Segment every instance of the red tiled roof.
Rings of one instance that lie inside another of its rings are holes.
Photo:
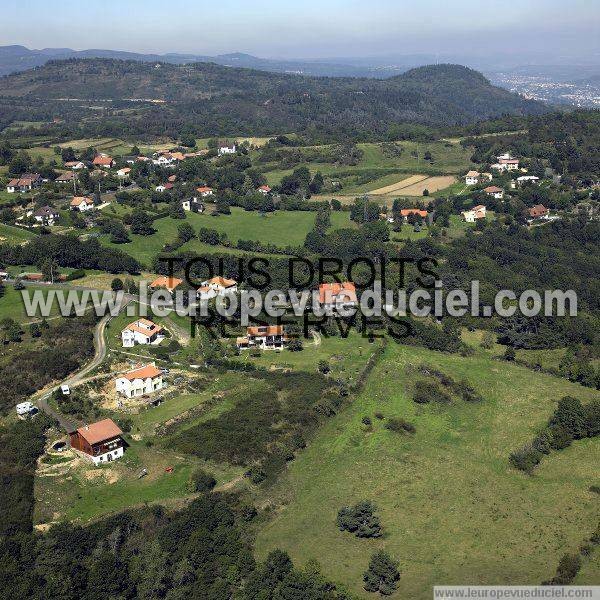
[[[424,218],[427,217],[428,213],[426,210],[422,210],[414,208],[410,209],[401,209],[401,216],[408,216],[414,214],[416,214]]]
[[[353,282],[346,282],[340,283],[334,282],[336,283],[324,283],[319,286],[319,298],[321,304],[335,302],[339,300],[349,302],[357,302],[356,288]]]
[[[498,192],[503,192],[503,189],[496,186],[490,186],[486,188],[483,191],[489,194],[500,193]]]
[[[283,325],[271,325],[267,326],[257,326],[247,327],[247,336],[266,336],[283,335],[284,331]]]
[[[110,156],[96,156],[93,160],[93,164],[96,165],[105,166],[109,166],[112,164],[113,160]]]
[[[82,437],[91,445],[97,444],[103,441],[108,440],[121,435],[123,431],[110,419],[105,419],[77,429],[78,434]]]
[[[93,204],[93,202],[90,198],[86,197],[74,197],[69,205],[74,206],[79,206],[84,203],[91,204]]]
[[[119,377],[132,381],[136,379],[141,379],[154,378],[163,374],[160,370],[153,365],[150,364],[145,366],[123,374]]]
[[[184,282],[183,280],[173,277],[159,276],[148,286],[151,288],[165,288],[170,291],[175,289]]]

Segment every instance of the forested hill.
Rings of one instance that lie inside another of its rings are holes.
[[[113,102],[113,106],[132,99],[163,100],[157,120],[168,126],[170,119],[204,128],[212,128],[214,133],[241,131],[271,133],[281,131],[301,131],[310,126],[361,131],[387,131],[392,123],[409,122],[436,125],[463,124],[505,114],[537,114],[546,110],[542,105],[493,86],[480,73],[459,65],[439,65],[416,68],[402,75],[384,80],[360,78],[319,78],[226,67],[209,63],[179,65],[107,59],[71,59],[62,61],[52,61],[43,66],[0,79],[0,94],[2,107],[10,107],[12,98],[33,103],[51,99],[53,108],[66,99]],[[135,116],[119,117],[135,129]],[[148,125],[147,114],[143,119],[143,127]]]

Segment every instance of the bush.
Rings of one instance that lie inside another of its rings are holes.
[[[192,473],[191,477],[192,487],[195,492],[208,492],[212,490],[216,485],[216,481],[213,475],[207,472],[202,469],[198,468]]]
[[[416,433],[416,428],[412,424],[401,418],[397,418],[395,417],[388,420],[385,424],[385,428],[391,431],[401,433]]]
[[[382,533],[381,523],[379,517],[374,514],[376,509],[375,505],[368,501],[363,501],[351,507],[347,506],[340,509],[337,516],[337,525],[341,531],[348,531],[355,534],[358,538],[374,538],[381,537]]]
[[[439,384],[422,380],[416,382],[413,396],[413,400],[417,403],[422,404],[432,402],[447,404],[451,402],[451,397],[441,388]]]
[[[398,562],[393,560],[386,552],[380,550],[372,555],[368,568],[363,577],[364,583],[364,589],[369,592],[378,592],[384,595],[391,595],[397,588],[397,583],[400,578],[400,573],[398,569]]]
[[[529,474],[531,474],[536,466],[540,463],[542,457],[542,453],[528,445],[517,451],[512,453],[509,458],[511,464],[516,468]]]

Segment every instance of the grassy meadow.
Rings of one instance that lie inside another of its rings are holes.
[[[599,483],[600,439],[577,441],[570,448],[546,456],[533,477],[511,469],[508,462],[509,453],[529,440],[546,421],[562,396],[569,394],[587,401],[598,397],[598,392],[479,354],[469,359],[391,343],[361,393],[347,409],[326,423],[306,450],[292,463],[276,487],[263,494],[258,501],[282,506],[258,533],[257,552],[259,559],[275,548],[285,549],[300,566],[312,558],[319,561],[326,576],[344,584],[361,597],[370,597],[362,588],[362,575],[374,550],[382,548],[399,560],[402,577],[395,598],[430,598],[433,584],[458,584],[475,581],[479,584],[535,584],[552,576],[563,553],[573,552],[596,527],[600,513],[599,497],[589,491],[590,485]],[[471,405],[457,399],[451,405],[418,405],[411,400],[414,381],[421,378],[413,369],[424,362],[458,379],[466,378],[482,395],[485,401]],[[377,504],[385,535],[376,540],[361,540],[337,529],[335,521],[339,508],[367,498]],[[416,426],[416,435],[390,433],[373,414],[379,410],[387,417],[404,417]],[[370,416],[374,424],[370,430],[361,423],[363,416]]]

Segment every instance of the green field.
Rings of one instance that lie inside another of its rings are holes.
[[[201,227],[213,229],[226,234],[232,243],[236,243],[239,239],[248,240],[255,240],[283,247],[289,245],[295,246],[302,245],[307,234],[314,225],[315,213],[308,211],[279,211],[262,216],[257,212],[251,212],[235,207],[231,209],[231,215],[223,215],[216,217],[204,214],[186,213],[186,219],[198,233]],[[125,244],[112,244],[106,236],[101,237],[101,242],[105,245],[118,248],[134,257],[144,264],[149,265],[155,255],[159,253],[166,242],[174,240],[177,236],[177,227],[184,221],[165,217],[154,222],[156,233],[150,236],[131,235],[132,242]],[[221,246],[210,246],[195,239],[186,243],[181,249],[205,253],[211,253],[227,251],[244,256],[243,252]],[[348,212],[332,212],[331,219],[333,228],[352,227]]]
[[[39,317],[31,317],[27,316],[22,298],[21,291],[16,291],[11,284],[4,285],[4,292],[0,299],[0,320],[6,318],[11,318],[16,321],[21,323],[25,323],[39,319]],[[31,293],[37,290],[41,290],[45,298],[50,289],[58,289],[51,286],[29,286],[25,289]],[[54,302],[51,313],[51,316],[58,314],[58,308]]]
[[[0,243],[20,244],[33,238],[37,235],[27,230],[13,226],[4,224],[0,224]]]
[[[343,187],[338,193],[347,194],[360,194],[401,181],[409,174],[420,173],[429,175],[458,174],[471,167],[470,152],[457,145],[447,144],[443,142],[420,143],[405,141],[396,143],[402,148],[401,156],[387,156],[380,143],[364,143],[356,145],[363,151],[363,156],[357,165],[348,166],[316,161],[303,163],[294,168],[306,165],[313,174],[319,170],[323,175],[342,182]],[[291,173],[294,169],[278,169],[276,165],[267,165],[265,174],[270,185],[278,185],[283,177]],[[433,162],[423,160],[423,155],[428,151],[432,154]],[[323,146],[323,151],[328,150],[329,146]],[[418,158],[413,156],[413,152],[418,153]]]
[[[260,559],[274,548],[286,549],[297,564],[304,565],[311,558],[319,561],[327,577],[347,585],[351,591],[363,597],[371,597],[362,590],[361,580],[372,550],[383,548],[399,560],[402,575],[395,598],[430,599],[432,584],[537,584],[553,575],[562,553],[571,552],[595,529],[600,513],[599,498],[587,489],[598,482],[600,439],[577,441],[569,448],[546,457],[533,478],[511,469],[507,460],[511,451],[528,441],[553,412],[557,400],[568,393],[587,401],[599,396],[595,391],[480,355],[468,358],[390,344],[383,359],[372,373],[362,394],[343,412],[326,423],[309,446],[290,466],[285,477],[259,501],[282,503],[282,507],[258,533],[257,552]],[[411,398],[415,366],[425,362],[459,380],[464,377],[484,396],[484,402],[472,405],[456,399],[452,405],[416,405]],[[338,508],[365,499],[376,502],[386,534],[378,540],[361,540],[338,530],[335,523]],[[373,415],[378,410],[385,415],[406,418],[417,427],[415,436],[391,433]],[[373,419],[373,431],[367,430],[360,420],[366,415]]]

